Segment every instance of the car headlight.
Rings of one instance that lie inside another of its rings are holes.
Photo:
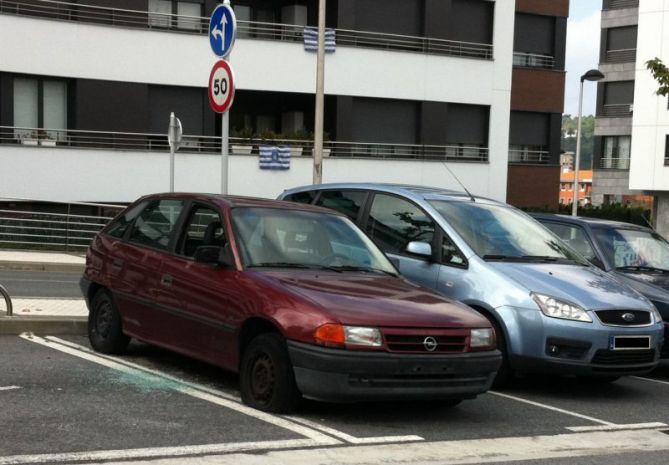
[[[651,308],[652,308],[651,312],[653,317],[653,323],[663,323],[663,319],[661,314],[660,314],[658,309],[654,306],[656,305],[651,304]]]
[[[495,334],[493,328],[485,328],[483,329],[472,329],[470,337],[470,348],[475,349],[489,348],[495,346]]]
[[[541,310],[543,314],[549,317],[570,320],[585,322],[592,322],[591,318],[584,309],[577,305],[546,295],[535,293],[530,293]]]
[[[348,344],[360,346],[379,347],[382,345],[382,337],[378,328],[368,327],[345,326],[333,323],[329,323],[318,327],[314,333],[315,340],[319,343],[328,346],[337,346],[341,347]]]

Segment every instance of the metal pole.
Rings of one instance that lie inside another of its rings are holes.
[[[581,125],[582,113],[583,97],[584,79],[581,78],[579,98],[579,104],[577,126],[577,137],[576,150],[574,164],[574,178],[573,193],[572,216],[577,216],[578,204],[579,168],[580,160],[581,138]]]
[[[229,112],[222,114],[222,149],[221,156],[222,154],[221,165],[221,194],[228,195],[228,180],[229,158],[229,153],[228,149],[229,143]]]
[[[174,192],[174,187],[175,165],[175,150],[174,143],[170,143],[170,192]],[[176,124],[174,112],[171,112],[170,117],[169,130],[172,138],[175,133],[176,129]]]
[[[313,167],[313,184],[322,184],[322,163],[323,141],[324,103],[324,69],[325,47],[325,26],[326,0],[319,0],[318,25],[318,40],[316,90],[314,136]]]

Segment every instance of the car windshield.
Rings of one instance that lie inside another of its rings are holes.
[[[669,270],[669,243],[656,233],[651,231],[619,228],[594,228],[595,236],[607,259],[615,268],[651,268],[659,270]]]
[[[586,260],[570,249],[545,228],[522,212],[512,207],[467,201],[444,201],[434,200],[429,202],[481,258],[487,260],[538,261],[555,262],[567,260],[585,264]]]
[[[232,216],[244,262],[247,267],[304,268],[325,268],[337,271],[358,271],[375,272],[396,275],[396,270],[381,251],[347,218],[332,214],[275,208],[240,208],[232,209]]]

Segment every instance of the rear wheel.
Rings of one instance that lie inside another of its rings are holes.
[[[108,291],[104,289],[100,289],[95,295],[91,303],[91,307],[88,320],[88,334],[91,345],[96,351],[107,354],[118,354],[123,352],[127,347],[131,338],[123,334],[121,318],[119,313]]]
[[[247,405],[260,410],[278,413],[287,413],[296,409],[300,396],[295,381],[293,369],[287,350],[285,339],[281,335],[274,333],[265,333],[254,338],[245,349],[242,358],[240,370],[240,387],[242,399]]]

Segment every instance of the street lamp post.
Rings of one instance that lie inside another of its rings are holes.
[[[572,216],[577,216],[578,202],[579,192],[578,188],[579,184],[579,169],[580,159],[581,137],[582,113],[583,97],[584,81],[598,81],[604,78],[604,74],[596,69],[591,69],[581,76],[580,81],[579,103],[577,125],[577,135],[576,150],[574,164],[574,176],[573,193]]]

